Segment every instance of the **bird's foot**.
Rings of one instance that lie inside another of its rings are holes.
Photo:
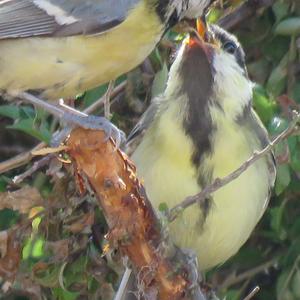
[[[124,141],[125,143],[125,133],[117,128],[117,127],[108,120],[106,118],[97,116],[89,115],[77,115],[69,112],[65,112],[63,119],[66,123],[71,125],[74,126],[72,127],[77,126],[81,127],[85,129],[98,130],[102,130],[105,132],[106,136],[107,139],[111,138],[115,141],[117,149]]]
[[[64,104],[65,103],[60,103],[59,105],[55,105],[48,102],[42,100],[35,96],[25,92],[18,94],[18,97],[33,105],[38,107],[48,112],[56,117],[61,121],[69,125],[71,127],[65,129],[54,137],[51,144],[57,146],[62,140],[66,138],[72,129],[77,126],[87,129],[98,130],[102,130],[105,132],[107,139],[112,138],[115,142],[117,149],[125,140],[125,136],[124,132],[120,130],[113,124],[110,121],[103,117],[88,115]]]

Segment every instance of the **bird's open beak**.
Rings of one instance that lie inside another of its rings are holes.
[[[190,32],[189,37],[187,40],[187,44],[191,46],[196,43],[206,44],[205,43],[209,41],[208,36],[208,32],[207,25],[204,19],[202,18],[198,18],[196,21],[196,26],[190,27]]]
[[[215,39],[211,31],[210,31],[204,18],[198,18],[196,21],[196,25],[190,32],[190,36],[187,40],[187,44],[191,45],[195,44],[195,43],[200,45],[205,48],[210,47],[215,48],[219,48],[219,44]]]
[[[205,38],[207,31],[207,26],[205,21],[200,18],[199,17],[196,21],[196,30],[200,38],[201,37],[205,42]]]

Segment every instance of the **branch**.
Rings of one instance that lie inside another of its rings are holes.
[[[199,193],[195,195],[188,197],[179,204],[172,208],[169,213],[168,217],[169,221],[173,221],[178,215],[181,211],[192,205],[196,203],[200,203],[209,197],[210,195],[240,176],[244,172],[253,164],[258,160],[268,153],[279,143],[285,139],[289,136],[294,132],[296,127],[300,121],[300,115],[298,112],[294,112],[294,116],[288,127],[263,149],[260,151],[254,152],[252,156],[247,160],[238,168],[234,171],[228,175],[222,178],[218,178],[213,181],[213,183],[207,186]]]
[[[218,25],[227,30],[232,30],[236,28],[239,24],[255,15],[258,9],[271,7],[270,6],[276,1],[274,0],[249,0],[242,4],[236,9],[234,11],[223,17],[219,20]]]
[[[278,260],[280,260],[276,257],[270,260],[259,265],[251,269],[239,274],[235,274],[228,275],[226,279],[218,285],[218,289],[221,290],[227,290],[228,288],[241,282],[252,278],[258,274],[264,272],[277,264]]]
[[[249,300],[253,298],[259,291],[260,290],[259,286],[257,286],[242,300]]]
[[[0,174],[4,173],[24,165],[31,161],[34,155],[32,153],[45,147],[46,147],[46,143],[42,142],[43,143],[40,143],[32,149],[24,153],[22,153],[5,161],[0,163]],[[96,110],[97,109],[102,106],[105,101],[105,95],[99,99],[84,110],[83,112],[89,114]],[[111,93],[111,97],[114,98],[124,90],[127,83],[127,81],[124,81],[114,88],[114,89]],[[27,171],[26,176],[27,176],[31,175]],[[35,167],[32,171],[36,171]]]
[[[162,300],[173,299],[205,299],[197,283],[198,273],[185,258],[166,237],[166,233],[162,229],[159,221],[147,197],[143,187],[136,176],[135,167],[125,154],[115,147],[111,139],[107,140],[104,132],[97,130],[87,130],[78,128],[73,130],[67,143],[67,152],[72,159],[75,173],[82,183],[81,191],[87,191],[91,190],[95,193],[97,201],[103,212],[109,228],[109,232],[106,236],[112,246],[118,248],[121,254],[128,257],[133,265],[138,285],[137,294],[147,299],[158,299]]]

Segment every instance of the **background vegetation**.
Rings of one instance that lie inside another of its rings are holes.
[[[102,215],[90,196],[79,198],[69,173],[60,169],[61,164],[55,159],[46,161],[46,166],[21,181],[13,181],[16,175],[23,173],[33,165],[31,161],[16,169],[10,170],[0,175],[0,199],[6,196],[5,192],[21,189],[21,195],[36,204],[33,210],[16,201],[17,195],[13,194],[10,204],[0,204],[0,253],[0,276],[7,275],[1,286],[2,299],[40,299],[41,293],[47,299],[110,299],[117,284],[122,265],[117,253],[108,249],[104,240],[106,226]],[[225,264],[207,274],[207,280],[216,290],[221,299],[243,299],[257,284],[261,290],[252,298],[263,300],[277,299],[284,300],[300,299],[300,137],[296,133],[276,148],[278,175],[276,185],[268,210],[251,238],[238,254]],[[293,110],[299,110],[300,98],[300,0],[255,1],[251,4],[261,2],[263,7],[232,25],[226,23],[239,38],[245,49],[250,78],[256,83],[253,104],[269,131],[271,136],[275,136],[288,126]],[[112,95],[112,120],[121,128],[128,133],[148,105],[151,98],[163,90],[172,56],[182,36],[170,30],[151,55],[141,66],[116,81],[117,88]],[[41,141],[48,142],[58,123],[43,112],[16,102],[8,104],[2,100],[0,108],[0,158],[2,162],[21,153],[25,153]],[[107,84],[79,96],[75,104],[80,110],[96,102],[105,94]],[[217,22],[242,2],[237,0],[223,2],[212,9],[208,18],[210,22]],[[9,278],[16,276],[17,281],[11,286]],[[94,113],[103,113],[101,105]],[[5,171],[4,165],[0,163],[0,171]],[[104,250],[107,254],[105,260],[101,255]],[[22,257],[17,256],[22,248]],[[42,197],[35,193],[37,188]],[[8,262],[16,262],[11,265],[7,266]]]

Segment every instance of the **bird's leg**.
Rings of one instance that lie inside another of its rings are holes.
[[[193,250],[187,249],[182,249],[182,251],[185,256],[185,260],[188,267],[188,277],[191,284],[189,288],[191,292],[192,299],[203,300],[207,299],[202,292],[199,284],[202,280],[200,271],[198,269],[198,261],[197,256]]]
[[[56,117],[60,120],[71,126],[64,131],[55,136],[53,141],[56,145],[60,141],[67,136],[72,129],[77,126],[87,129],[99,130],[103,130],[106,134],[107,138],[113,138],[118,148],[125,138],[125,134],[114,125],[110,121],[103,117],[88,115],[84,113],[65,105],[65,104],[59,106],[46,102],[31,94],[26,92],[23,92],[16,95],[20,98],[30,103],[43,109]]]
[[[106,92],[104,98],[105,99],[104,104],[104,116],[108,119],[112,118],[111,117],[110,108],[110,100],[111,94],[113,90],[115,82],[113,79],[112,81],[110,81]]]

